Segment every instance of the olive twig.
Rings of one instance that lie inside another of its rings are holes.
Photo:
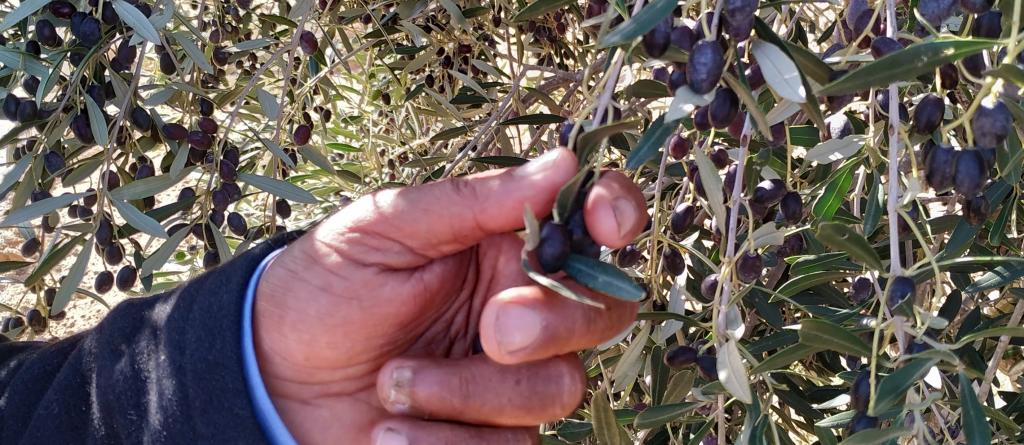
[[[984,378],[978,390],[978,396],[979,400],[986,400],[993,379],[1003,356],[1008,346],[1010,336],[1005,335],[1001,336],[987,368],[985,372]],[[1014,311],[1007,325],[1009,327],[1018,326],[1024,313],[1024,298],[1017,301]],[[1018,9],[1020,1],[1017,0],[1015,9]]]

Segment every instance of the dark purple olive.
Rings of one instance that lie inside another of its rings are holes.
[[[294,129],[293,136],[293,142],[298,146],[303,146],[309,143],[312,135],[312,129],[309,125],[303,124],[298,126]]]
[[[671,246],[666,246],[662,251],[661,257],[664,270],[672,277],[682,275],[685,271],[685,261],[681,253],[675,248]]]
[[[789,257],[803,254],[806,248],[806,244],[803,235],[799,232],[786,237],[783,242],[783,243],[779,248],[777,252],[780,257]]]
[[[687,82],[691,90],[698,94],[706,94],[713,90],[718,83],[722,75],[725,63],[722,47],[716,41],[703,40],[695,44],[686,67]]]
[[[944,21],[953,15],[957,7],[957,0],[920,0],[917,5],[917,9],[921,17],[934,28],[938,28]]]
[[[698,370],[702,377],[703,378],[708,381],[718,381],[717,362],[716,357],[709,355],[700,355],[697,359]]]
[[[667,352],[664,357],[664,363],[671,368],[679,369],[693,366],[697,361],[699,353],[696,349],[690,346],[676,346]]]
[[[708,114],[709,120],[713,127],[719,129],[723,129],[727,127],[733,122],[739,111],[739,99],[735,92],[728,88],[724,87],[717,90],[713,99],[708,106]]]
[[[58,152],[50,150],[43,156],[43,164],[46,171],[52,175],[55,175],[65,169],[66,165],[64,157]]]
[[[981,191],[988,179],[988,171],[983,160],[976,150],[964,150],[959,153],[956,160],[954,178],[954,190],[959,194],[967,198],[973,198]]]
[[[692,120],[694,127],[697,131],[704,132],[710,130],[712,127],[709,117],[708,106],[702,106],[695,109],[692,116]]]
[[[669,77],[668,84],[669,88],[673,92],[682,87],[686,85],[686,73],[684,69],[674,68],[672,72]]]
[[[672,30],[671,39],[671,44],[689,53],[692,49],[695,41],[695,36],[692,28],[683,25],[676,27]]]
[[[303,52],[309,55],[316,53],[318,49],[318,42],[316,36],[312,32],[303,30],[299,37],[299,45]]]
[[[909,343],[908,343],[904,351],[904,353],[909,355],[921,353],[931,349],[931,346],[927,343],[921,340],[915,340]]]
[[[709,274],[702,280],[700,288],[701,292],[700,293],[703,298],[702,302],[706,304],[714,301],[719,287],[719,276],[716,272],[715,274]]]
[[[758,280],[761,276],[763,271],[764,265],[761,255],[755,252],[746,252],[737,260],[736,269],[737,278],[741,281],[748,284]]]
[[[41,245],[40,239],[33,237],[25,241],[20,247],[20,252],[23,257],[30,257],[35,256],[39,252]]]
[[[229,61],[232,54],[229,50],[221,46],[215,46],[212,52],[211,59],[212,63],[218,67],[222,67],[227,65]]]
[[[972,35],[976,37],[994,39],[998,39],[1002,33],[1002,13],[997,10],[990,10],[978,15],[975,19],[972,30]]]
[[[102,25],[100,21],[88,14],[81,12],[77,12],[72,15],[71,24],[71,32],[83,47],[90,48],[98,44],[102,36]]]
[[[636,266],[642,261],[643,257],[642,253],[635,244],[628,244],[617,251],[615,256],[617,267],[624,268],[631,268]]]
[[[549,220],[544,223],[541,229],[539,242],[536,248],[536,256],[542,270],[546,273],[554,273],[560,271],[571,253],[570,236],[568,229],[563,225]]]
[[[38,112],[39,110],[34,100],[24,100],[19,103],[17,114],[17,120],[21,123],[29,123],[37,120],[39,116]]]
[[[103,252],[104,261],[109,265],[113,266],[119,264],[123,261],[125,252],[123,246],[118,243],[114,243],[105,248]]]
[[[717,147],[709,154],[709,158],[716,167],[721,170],[725,168],[730,165],[732,161],[729,156],[728,151],[723,147]]]
[[[212,147],[213,141],[210,135],[199,130],[193,130],[188,133],[186,138],[190,146],[201,151],[207,151]]]
[[[939,78],[941,87],[945,90],[953,90],[959,85],[959,72],[954,64],[949,64],[945,64],[939,67]]]
[[[52,47],[58,46],[60,38],[55,27],[52,22],[46,19],[39,19],[35,25],[35,30],[36,38],[43,46]]]
[[[966,200],[962,207],[964,218],[968,223],[979,227],[982,224],[988,219],[990,212],[990,208],[989,201],[983,196],[976,196]]]
[[[241,237],[245,235],[248,231],[248,227],[246,222],[244,218],[239,213],[235,212],[230,212],[227,216],[226,220],[228,227],[231,232],[237,236]]]
[[[758,6],[758,0],[725,0],[724,8],[722,10],[722,15],[725,30],[734,41],[739,42],[747,40],[750,36]]]
[[[189,135],[189,130],[180,124],[174,123],[167,123],[162,126],[161,132],[165,138],[176,141],[184,141]]]
[[[672,17],[666,17],[657,23],[654,28],[643,35],[642,40],[644,49],[649,56],[653,58],[661,57],[667,50],[671,42],[673,23]]]
[[[898,306],[908,299],[912,301],[915,294],[916,288],[914,281],[910,278],[905,276],[900,276],[894,278],[889,286],[889,293],[887,301],[888,307],[891,309]]]
[[[901,43],[891,38],[883,36],[879,36],[872,39],[870,46],[871,52],[875,59],[879,59],[887,55],[903,49],[904,47]]]
[[[562,147],[568,147],[572,133],[575,127],[575,123],[570,120],[566,120],[560,125],[558,139],[558,145]],[[578,141],[579,134],[577,134],[577,139]],[[582,131],[578,132],[582,134]]]
[[[218,130],[218,124],[212,118],[208,117],[201,117],[197,124],[198,128],[204,133],[210,135],[215,135]]]
[[[868,277],[862,276],[855,279],[852,284],[850,290],[849,295],[852,302],[857,305],[862,304],[872,297],[874,293],[874,288],[873,281]]]
[[[826,96],[826,103],[830,112],[837,112],[839,111],[852,102],[855,96],[854,94],[841,94],[843,95]],[[829,82],[835,81],[845,76],[849,72],[846,70],[835,70],[829,74]]]
[[[282,198],[278,198],[275,202],[275,214],[282,219],[288,219],[292,214],[291,207],[287,200]]]
[[[130,113],[130,119],[133,125],[143,132],[147,132],[151,130],[153,125],[153,120],[148,111],[141,106],[134,106]]]
[[[794,191],[790,191],[783,196],[780,202],[780,207],[779,209],[785,222],[790,225],[796,225],[803,219],[803,205],[802,200],[798,192]]]
[[[3,103],[3,114],[6,119],[12,121],[16,121],[18,118],[18,110],[22,100],[13,93],[8,93],[5,97]]]
[[[115,284],[120,291],[125,292],[134,287],[138,277],[138,271],[133,265],[125,265],[116,273]]]
[[[984,148],[996,148],[1002,145],[1006,139],[1012,126],[1012,116],[1007,106],[1000,99],[993,102],[984,99],[972,117],[971,123],[975,145]]]
[[[671,136],[669,142],[669,155],[676,160],[681,160],[687,156],[692,148],[692,142],[681,134],[676,133]]]
[[[119,176],[116,172],[108,170],[101,175],[101,180],[105,184],[107,191],[111,191],[121,186],[121,181]]]
[[[668,84],[670,76],[668,68],[664,67],[657,67],[652,70],[652,79],[663,83]]]
[[[25,77],[22,83],[22,87],[28,92],[30,96],[36,95],[38,91],[38,87],[40,86],[40,81],[38,77],[32,76],[30,75]]]
[[[160,71],[164,74],[169,76],[174,74],[177,72],[177,68],[175,60],[173,55],[168,51],[160,54],[159,59],[159,65]]]
[[[27,314],[27,321],[29,326],[35,334],[41,334],[45,332],[49,322],[39,309],[31,309]]]
[[[941,125],[945,106],[943,99],[935,94],[929,94],[922,98],[915,108],[912,120],[912,129],[915,133],[922,134],[929,134],[936,130]]]
[[[206,117],[210,117],[213,113],[215,108],[215,104],[210,100],[202,97],[198,99],[199,110],[201,115]]]
[[[766,207],[770,207],[780,202],[787,192],[785,182],[780,179],[770,179],[759,182],[756,186],[751,200]]]
[[[680,203],[673,211],[670,217],[669,227],[671,232],[676,235],[682,235],[693,226],[697,212],[697,208],[689,203]]]
[[[94,283],[94,290],[99,294],[104,294],[108,292],[113,288],[114,282],[114,276],[112,272],[108,271],[101,271],[96,277]]]
[[[925,178],[928,185],[934,189],[938,194],[949,190],[953,188],[957,163],[959,152],[952,147],[945,145],[936,145],[931,149],[926,157],[925,164]]]
[[[51,14],[58,18],[66,20],[70,19],[75,12],[77,12],[77,8],[70,2],[63,0],[56,0],[49,3],[49,7]]]
[[[215,250],[207,250],[203,257],[203,268],[208,270],[213,268],[220,264],[220,258],[219,253]]]
[[[871,396],[870,379],[870,371],[865,369],[860,372],[851,387],[850,394],[850,405],[853,410],[858,413],[865,413],[868,409]]]

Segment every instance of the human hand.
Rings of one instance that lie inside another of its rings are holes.
[[[300,443],[368,443],[394,445],[487,443],[497,445],[537,442],[537,425],[572,414],[584,395],[586,382],[576,352],[615,337],[632,323],[638,306],[570,285],[574,290],[605,304],[604,310],[568,300],[532,282],[519,267],[523,242],[514,232],[521,229],[524,205],[546,217],[560,188],[576,173],[577,160],[570,151],[558,148],[518,168],[500,170],[408,188],[384,190],[359,199],[292,244],[267,268],[259,284],[254,311],[256,353],[265,385],[286,425]],[[587,227],[595,242],[613,248],[624,246],[640,233],[647,220],[643,196],[627,177],[617,172],[604,172],[592,188],[583,207]],[[478,334],[485,354],[473,354],[473,344]]]

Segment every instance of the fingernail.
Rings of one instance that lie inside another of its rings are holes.
[[[498,312],[496,323],[496,335],[498,346],[504,353],[513,353],[521,350],[529,346],[539,337],[542,325],[540,318],[533,310],[517,305],[509,305]]]
[[[387,400],[391,412],[407,412],[411,404],[410,395],[413,374],[411,369],[407,367],[397,367],[392,370],[391,374]]]
[[[566,150],[562,149],[554,149],[530,161],[523,165],[516,171],[516,175],[522,177],[534,177],[548,172],[554,164],[556,164],[558,159],[565,154]]]
[[[630,229],[636,224],[637,214],[637,208],[631,203],[629,199],[622,197],[617,197],[612,202],[612,210],[618,227],[619,235],[623,238],[627,236]]]
[[[375,445],[408,445],[409,443],[404,434],[392,428],[387,428],[378,433],[375,441]]]

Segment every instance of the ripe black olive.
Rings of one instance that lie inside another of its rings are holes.
[[[852,284],[849,294],[850,298],[853,303],[858,305],[862,304],[874,295],[874,288],[872,280],[868,277],[861,276],[855,279]]]
[[[865,369],[860,372],[851,387],[850,394],[850,405],[857,413],[865,413],[868,409],[871,395],[870,384],[870,371]]]
[[[46,331],[48,324],[48,320],[43,315],[41,311],[37,309],[31,309],[27,314],[27,320],[29,326],[35,334],[41,334]]]
[[[293,133],[293,142],[298,146],[302,146],[308,144],[311,138],[312,133],[312,129],[309,125],[303,124],[296,127]]]
[[[108,271],[103,271],[96,275],[94,285],[94,289],[97,293],[102,294],[109,292],[112,288],[114,284],[114,276],[112,272]]]
[[[280,198],[275,201],[275,211],[278,216],[283,219],[288,219],[291,215],[291,209],[290,205],[286,199]]]
[[[681,235],[691,228],[695,220],[697,212],[697,208],[689,203],[680,203],[673,211],[670,217],[669,226],[672,233],[676,235]]]
[[[790,225],[794,225],[800,222],[803,217],[803,204],[799,193],[795,191],[790,191],[783,196],[780,202],[780,211],[785,222]]]
[[[635,244],[628,244],[617,251],[615,256],[617,267],[624,268],[631,268],[636,266],[642,261],[643,257],[642,253]]]
[[[890,308],[894,308],[898,306],[908,299],[912,300],[915,293],[915,283],[911,278],[903,276],[894,277],[889,289],[889,295],[887,301],[887,303]]]
[[[922,134],[929,134],[936,130],[942,122],[945,106],[942,98],[934,94],[929,94],[922,98],[915,108],[912,121],[912,128],[915,133]]]
[[[115,283],[118,289],[123,292],[130,290],[136,283],[138,276],[138,271],[133,265],[126,265],[121,268],[116,275]]]
[[[764,265],[761,255],[755,252],[747,252],[738,259],[736,265],[736,270],[737,278],[741,281],[748,284],[757,280],[761,277]]]
[[[1003,144],[1012,126],[1012,116],[1006,105],[1000,99],[993,102],[983,100],[972,117],[971,123],[975,145],[984,148],[996,148]]]
[[[20,248],[20,252],[23,257],[31,257],[35,255],[40,251],[41,243],[39,239],[35,237],[31,237],[22,244]]]
[[[717,41],[702,40],[694,45],[686,70],[687,82],[691,90],[698,94],[705,94],[713,90],[721,78],[725,62],[722,48]]]
[[[700,293],[703,298],[702,303],[710,303],[715,299],[719,285],[719,276],[716,272],[715,274],[709,274],[702,280],[700,288],[701,292]]]
[[[973,225],[978,226],[985,222],[988,218],[990,213],[990,208],[989,201],[983,196],[976,196],[966,200],[963,205],[963,209],[964,219],[969,223]]]
[[[889,54],[904,49],[903,45],[897,41],[891,38],[883,36],[879,36],[872,39],[870,46],[872,55],[876,60]]]
[[[956,159],[954,179],[954,190],[958,193],[968,198],[972,198],[978,194],[988,179],[988,172],[982,159],[977,150],[965,150],[960,152]]]
[[[708,106],[708,115],[710,123],[716,128],[721,129],[728,127],[736,117],[739,111],[739,98],[733,90],[724,87],[718,89],[713,99]]]
[[[678,369],[692,366],[697,363],[698,355],[698,350],[690,346],[676,346],[665,354],[664,359],[664,363],[669,367]]]
[[[952,147],[945,145],[935,145],[928,153],[926,157],[925,168],[926,173],[925,177],[927,184],[940,194],[953,188],[956,168],[959,152]]]
[[[869,416],[865,413],[857,413],[852,420],[849,428],[849,432],[851,435],[866,430],[878,428],[879,424],[879,418]]]
[[[1001,11],[995,10],[990,10],[978,15],[975,19],[971,34],[976,37],[994,39],[998,39],[1002,33],[1002,15]]]
[[[642,38],[643,46],[646,52],[650,57],[655,58],[661,57],[667,50],[671,42],[673,21],[671,17],[666,17],[657,23],[654,28],[647,32]]]
[[[190,132],[183,126],[179,124],[175,123],[167,123],[162,126],[161,131],[164,137],[168,139],[177,141],[181,141],[187,138]]]
[[[560,271],[571,252],[570,235],[568,229],[562,224],[550,220],[545,222],[541,228],[539,243],[536,248],[536,254],[538,262],[542,270],[546,273],[554,273]]]
[[[673,134],[669,141],[669,155],[676,160],[681,160],[687,156],[692,148],[692,142],[688,139],[680,134]]]
[[[308,55],[315,53],[318,49],[318,42],[315,35],[309,31],[302,31],[299,37],[299,45],[303,52],[304,52]]]
[[[672,276],[677,276],[682,275],[685,271],[685,261],[680,252],[675,248],[671,246],[666,246],[662,251],[662,261],[664,269],[667,272]]]

